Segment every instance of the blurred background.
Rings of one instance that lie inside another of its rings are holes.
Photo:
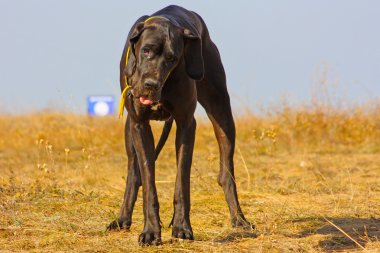
[[[285,1],[145,1],[50,1],[46,0],[32,1],[12,1],[0,0],[0,113],[23,114],[38,111],[61,111],[82,114],[87,113],[88,95],[114,96],[116,104],[120,93],[118,79],[119,71],[118,67],[127,34],[135,20],[145,14],[150,14],[170,4],[176,4],[194,11],[201,15],[208,26],[212,38],[219,48],[226,71],[229,89],[235,114],[247,111],[258,111],[286,103],[294,105],[306,104],[316,99],[340,106],[351,106],[356,104],[378,102],[380,94],[380,35],[379,31],[380,17],[380,1],[370,0],[303,1],[299,0]]]

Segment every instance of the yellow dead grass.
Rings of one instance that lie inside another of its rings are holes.
[[[196,240],[192,242],[177,241],[170,239],[171,231],[168,227],[173,210],[172,205],[175,175],[174,129],[157,163],[156,176],[161,211],[163,246],[139,248],[137,238],[143,226],[141,194],[137,200],[131,231],[105,233],[107,224],[117,216],[124,189],[127,159],[124,151],[123,132],[123,121],[112,118],[95,118],[65,114],[42,113],[20,116],[0,116],[0,250],[11,251],[43,251],[134,252],[138,251],[157,252],[287,252],[363,251],[354,241],[370,252],[380,251],[380,110],[376,108],[354,108],[350,110],[340,110],[328,108],[285,108],[271,115],[257,116],[251,114],[237,118],[237,150],[235,156],[236,175],[240,201],[247,218],[256,224],[256,231],[249,232],[232,229],[222,190],[216,183],[218,171],[218,148],[210,123],[206,121],[198,122],[196,142],[192,170],[191,189],[192,199],[191,220]],[[156,137],[161,132],[162,123],[154,123],[153,128]]]

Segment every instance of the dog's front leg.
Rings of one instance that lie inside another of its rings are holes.
[[[172,221],[173,228],[172,229],[172,236],[176,238],[193,240],[194,239],[189,217],[190,207],[190,170],[191,168],[196,126],[196,122],[194,118],[187,121],[176,121],[177,126],[176,139],[177,171],[174,199],[174,213]]]
[[[123,201],[118,219],[111,222],[107,229],[110,230],[125,229],[129,229],[131,225],[132,221],[132,214],[137,197],[139,189],[141,185],[141,180],[140,171],[137,158],[136,152],[133,144],[131,130],[131,118],[129,114],[128,114],[125,126],[125,145],[128,158],[128,173]]]
[[[139,245],[157,245],[161,244],[161,230],[159,214],[159,206],[155,184],[155,152],[153,135],[148,120],[143,122],[132,122],[132,136],[133,142],[136,152],[142,180],[143,200],[144,224],[144,228],[139,237]]]

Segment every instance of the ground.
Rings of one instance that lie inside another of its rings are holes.
[[[173,212],[173,199],[175,172],[174,128],[157,162],[156,169],[156,182],[160,205],[160,214],[163,225],[162,235],[163,245],[156,247],[140,247],[137,240],[143,226],[141,189],[135,208],[132,227],[127,231],[106,232],[106,226],[117,217],[124,190],[127,160],[124,149],[123,134],[124,120],[52,113],[41,113],[18,116],[0,115],[0,251],[21,251],[44,252],[58,251],[91,252],[181,252],[306,252],[357,251],[380,252],[380,110],[364,112],[358,109],[354,111],[331,111],[324,108],[304,109],[284,108],[274,114],[257,116],[252,114],[236,117],[237,127],[237,142],[235,156],[235,172],[240,203],[247,219],[256,225],[255,231],[245,231],[231,228],[228,210],[222,190],[217,183],[219,158],[217,145],[210,122],[203,118],[198,120],[198,124],[191,178],[191,218],[195,242],[172,240],[169,225]],[[153,123],[153,129],[157,140],[162,127],[162,123]]]

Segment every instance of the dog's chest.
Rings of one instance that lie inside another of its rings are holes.
[[[166,109],[163,103],[159,102],[159,103],[152,105],[150,109],[151,111],[151,117],[149,117],[153,120],[165,121],[169,119],[171,116],[170,112]]]

